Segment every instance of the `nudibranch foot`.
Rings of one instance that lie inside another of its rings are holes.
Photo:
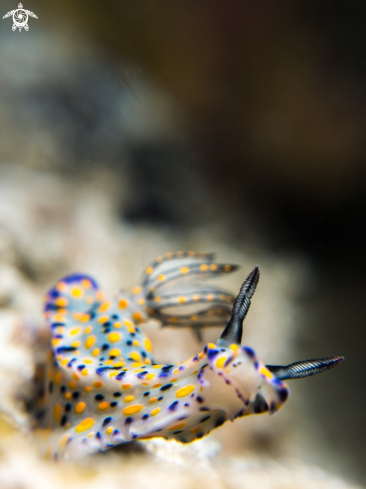
[[[34,431],[42,442],[48,455],[54,458],[71,458],[109,448],[122,443],[158,437],[189,443],[204,436],[227,421],[253,414],[276,413],[288,399],[289,391],[283,380],[308,376],[337,365],[343,357],[298,362],[287,367],[263,365],[251,348],[241,345],[242,325],[259,279],[258,266],[249,274],[232,306],[234,297],[221,289],[200,283],[204,279],[234,271],[237,266],[216,264],[212,254],[202,254],[177,252],[160,257],[146,269],[141,282],[130,294],[121,293],[113,300],[105,300],[96,282],[88,275],[76,274],[64,278],[47,294],[45,305],[45,317],[51,332],[51,350],[46,365],[38,369],[35,390],[36,398],[31,407]],[[217,343],[208,343],[200,353],[184,362],[166,365],[155,364],[150,341],[140,328],[150,317],[159,318],[163,324],[198,327],[208,324],[228,323]]]

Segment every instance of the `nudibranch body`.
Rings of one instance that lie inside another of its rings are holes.
[[[76,274],[64,278],[46,295],[45,316],[52,335],[52,349],[46,366],[37,373],[38,395],[31,407],[35,432],[40,434],[49,456],[68,458],[107,449],[116,445],[134,440],[162,437],[188,443],[204,436],[227,421],[247,415],[278,411],[288,397],[289,391],[283,380],[313,374],[336,365],[343,357],[337,357],[294,364],[288,367],[265,366],[256,356],[251,348],[241,346],[242,322],[247,312],[259,278],[257,266],[244,283],[232,308],[234,296],[220,289],[200,282],[208,277],[228,273],[238,268],[233,265],[221,265],[213,262],[213,255],[177,252],[160,257],[146,269],[141,284],[129,295],[121,292],[114,301],[105,301],[97,283],[88,275]],[[218,343],[208,343],[200,353],[186,361],[173,365],[156,365],[153,360],[151,343],[139,327],[151,317],[159,319],[163,325],[191,326],[199,328],[209,324],[223,325],[232,315]]]

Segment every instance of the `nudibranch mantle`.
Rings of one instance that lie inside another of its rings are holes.
[[[232,309],[233,296],[219,288],[200,283],[202,279],[231,272],[238,267],[231,265],[221,265],[213,262],[213,254],[177,253],[160,257],[146,269],[140,285],[130,294],[120,293],[114,301],[105,301],[102,293],[94,279],[84,274],[68,275],[46,294],[45,317],[51,331],[52,350],[46,365],[37,371],[36,380],[38,394],[31,408],[33,419],[34,432],[40,435],[48,455],[57,458],[70,458],[107,449],[122,443],[156,437],[162,437],[188,443],[204,436],[227,421],[251,414],[274,413],[280,409],[288,397],[290,391],[282,380],[296,376],[306,376],[336,365],[341,357],[295,364],[288,367],[265,366],[256,356],[252,348],[240,346],[242,324],[260,275],[257,266],[244,283]],[[139,326],[151,317],[157,318],[165,325],[201,327],[208,324],[224,325],[231,314],[231,318],[218,343],[208,343],[200,353],[184,362],[173,365],[156,365],[151,354],[152,345]],[[186,305],[197,308],[193,313],[184,314]],[[175,315],[168,314],[174,309]]]

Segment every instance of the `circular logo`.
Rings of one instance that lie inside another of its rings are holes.
[[[21,29],[22,28],[26,26],[28,21],[28,14],[26,10],[20,8],[20,9],[15,10],[13,14],[13,21],[15,26]]]

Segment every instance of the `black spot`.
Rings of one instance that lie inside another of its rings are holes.
[[[131,424],[133,422],[133,418],[129,417],[127,419],[126,417],[125,424],[127,425]]]
[[[178,403],[178,401],[174,401],[169,407],[168,409],[172,411],[175,411],[178,406],[179,401]]]
[[[160,389],[160,391],[164,391],[170,389],[173,385],[174,384],[171,383],[163,385]]]
[[[272,401],[270,405],[270,413],[274,413],[276,409],[276,405],[274,401]]]
[[[105,357],[100,357],[100,362],[103,362],[105,359]]]
[[[102,426],[104,427],[108,425],[112,420],[112,417],[106,417],[103,421]]]
[[[187,419],[187,416],[183,416],[177,419],[179,420],[177,421],[181,421]]]
[[[76,367],[78,368],[77,369],[80,371],[84,370],[85,369],[85,365],[80,365]]]
[[[113,355],[110,355],[109,358],[111,360],[113,360],[118,357],[115,356]]]
[[[135,337],[136,335],[136,333],[132,332],[131,331],[130,336]]]
[[[103,352],[104,351],[106,350],[110,347],[109,346],[108,344],[103,344],[101,348]]]
[[[144,397],[145,395],[145,397],[150,395],[150,392],[148,391],[143,394]]]
[[[137,376],[138,378],[143,379],[144,377],[148,372],[149,371],[144,370],[146,371],[140,372]]]
[[[103,323],[103,327],[106,327],[107,328],[112,326],[112,323],[110,321],[106,321],[108,322]]]
[[[215,421],[214,427],[215,426],[217,428],[221,426],[225,423],[225,418],[218,417]]]
[[[50,394],[51,393],[53,392],[53,381],[50,381],[49,384],[48,389]]]
[[[64,394],[66,391],[66,385],[65,387],[64,385],[60,387],[60,392]]]
[[[118,402],[114,401],[110,403],[111,408],[112,407],[116,407],[118,404]]]
[[[250,358],[254,358],[255,356],[255,354],[253,350],[249,347],[243,347],[244,351],[247,353]]]
[[[197,434],[196,437],[197,439],[201,439],[204,435],[205,434],[201,432]]]
[[[149,414],[144,414],[142,417],[143,420],[145,420],[149,418]]]
[[[67,422],[67,416],[65,415],[63,415],[61,419],[60,425],[63,426],[65,426]]]
[[[204,400],[201,396],[197,396],[196,401],[199,403],[203,403],[204,401]]]
[[[119,316],[115,314],[112,314],[111,317],[112,319],[117,320],[119,319]]]
[[[118,431],[117,429],[113,431],[113,436],[116,435],[118,435],[120,433],[119,430]]]
[[[56,350],[56,352],[57,354],[65,352],[71,352],[76,350],[77,349],[76,347],[72,347],[62,346],[63,347],[58,347]]]
[[[72,407],[70,403],[67,403],[65,406],[65,412],[70,412]]]
[[[95,400],[100,401],[104,399],[104,395],[102,394],[98,394],[96,395],[95,396]]]
[[[141,356],[145,359],[147,356],[146,352],[144,351],[142,351],[141,354]]]
[[[163,400],[163,396],[162,396],[157,399],[159,401]]]
[[[72,393],[72,395],[73,399],[78,399],[80,395],[80,393],[76,391]]]
[[[101,438],[102,440],[102,436],[100,432],[97,432],[96,434],[96,438],[100,440]]]
[[[185,403],[184,406],[186,407],[190,407],[189,403]]]
[[[120,397],[122,394],[120,392],[116,392],[112,395],[115,397]]]
[[[115,378],[118,380],[121,380],[126,373],[126,371],[124,371],[120,372]]]
[[[199,411],[205,412],[206,411],[210,411],[210,409],[206,407],[200,407]]]
[[[200,421],[200,423],[202,423],[208,420],[208,418],[209,420],[211,416],[210,415],[208,416],[203,417]]]
[[[281,402],[285,402],[287,400],[288,396],[288,391],[285,389],[280,389],[282,390],[278,391],[278,395],[280,399]]]
[[[131,340],[127,340],[126,344],[128,345],[126,346],[132,346],[132,344],[133,344]]]

